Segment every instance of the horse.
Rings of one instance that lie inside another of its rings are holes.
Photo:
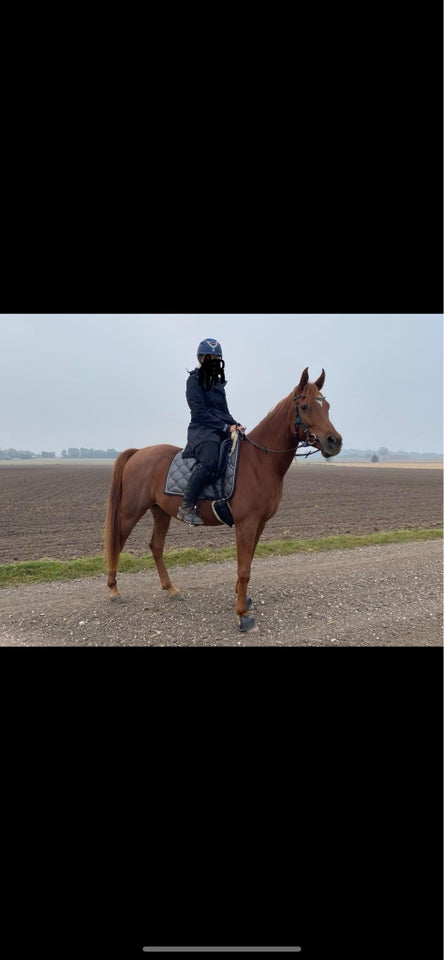
[[[237,554],[237,573],[235,608],[241,633],[258,629],[250,610],[252,602],[247,593],[253,555],[266,523],[276,512],[282,499],[284,478],[300,445],[313,447],[313,453],[320,451],[325,459],[338,455],[342,446],[342,438],[329,419],[330,405],[321,392],[325,378],[324,368],[316,381],[309,383],[308,368],[304,368],[297,386],[283,399],[248,433],[241,433],[236,484],[229,503],[235,527]],[[121,600],[116,577],[120,554],[133,528],[149,509],[154,520],[150,546],[162,588],[170,599],[183,599],[181,591],[172,584],[162,556],[171,518],[176,518],[183,497],[164,493],[165,481],[172,459],[182,448],[167,444],[159,444],[142,448],[131,448],[122,452],[115,460],[107,504],[104,536],[105,558],[108,574],[107,583],[111,600]],[[221,522],[214,514],[210,501],[200,500],[198,513],[206,526],[220,526]]]

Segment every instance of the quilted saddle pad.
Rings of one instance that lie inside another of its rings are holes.
[[[199,499],[211,500],[229,499],[234,492],[238,461],[239,443],[236,443],[233,452],[229,454],[225,472],[212,483],[204,487],[199,495]],[[166,479],[164,493],[175,495],[183,495],[192,471],[193,466],[197,461],[193,458],[183,458],[180,450],[174,457],[170,465]]]

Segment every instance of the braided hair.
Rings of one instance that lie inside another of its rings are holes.
[[[201,364],[199,371],[199,383],[205,391],[209,390],[218,382],[225,385],[226,381],[224,371],[225,363],[222,358],[206,355]]]

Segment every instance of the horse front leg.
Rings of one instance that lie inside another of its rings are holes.
[[[250,579],[251,565],[255,549],[264,525],[254,526],[250,525],[246,526],[236,525],[238,577],[236,587],[236,611],[240,621],[240,629],[242,633],[259,630],[253,616],[247,613],[251,606],[251,599],[247,594],[248,583]]]

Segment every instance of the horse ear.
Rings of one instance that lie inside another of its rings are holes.
[[[322,368],[322,372],[318,379],[314,382],[320,391],[321,390],[323,386],[325,379],[325,372]]]
[[[302,392],[308,382],[309,378],[308,375],[308,367],[306,367],[303,372],[298,386],[297,387],[295,393],[297,394]]]

